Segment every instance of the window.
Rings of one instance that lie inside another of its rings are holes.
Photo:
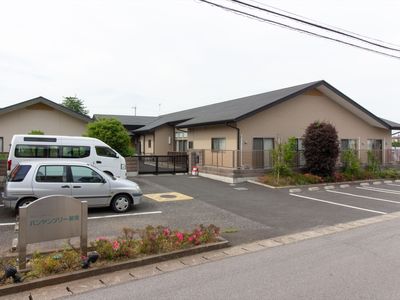
[[[306,162],[304,154],[304,139],[300,138],[296,139],[297,143],[296,148],[297,152],[296,156],[297,164],[298,167],[302,167],[305,166]]]
[[[3,152],[4,152],[4,141],[3,137],[0,137],[0,153]]]
[[[179,152],[186,152],[187,150],[187,141],[185,140],[180,140],[176,141],[176,151]]]
[[[189,149],[193,149],[193,141],[189,141],[188,143],[188,147]]]
[[[41,166],[38,171],[36,175],[36,181],[39,182],[67,182],[67,167],[65,166],[59,166],[53,165],[55,166]]]
[[[90,154],[90,147],[88,146],[62,146],[62,150],[61,157],[64,158],[81,158],[88,157]]]
[[[148,143],[148,148],[151,148],[151,140],[149,138]]]
[[[73,182],[86,183],[99,183],[103,182],[104,179],[96,172],[90,168],[89,167],[79,166],[71,166],[71,170],[73,181]]]
[[[224,138],[212,138],[211,141],[211,149],[214,151],[218,151],[225,150],[226,146],[226,139]]]
[[[116,152],[111,149],[112,148],[104,147],[97,146],[95,147],[97,155],[107,157],[111,157],[116,158],[117,156]]]
[[[341,139],[341,149],[342,151],[347,150],[357,150],[357,139]]]
[[[60,158],[58,157],[67,158],[82,158],[90,156],[90,146],[67,146],[45,145],[28,145],[20,144],[16,145],[15,152],[15,157],[36,158]]]
[[[15,157],[41,158],[43,158],[47,157],[47,146],[45,145],[23,145],[19,144],[21,145],[16,145],[15,152]]]
[[[17,165],[10,174],[9,181],[14,182],[22,182],[24,179],[29,170],[31,169],[31,165]]]
[[[175,132],[175,138],[187,138],[188,134],[186,131],[179,131]]]

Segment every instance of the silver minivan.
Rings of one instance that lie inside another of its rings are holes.
[[[12,171],[8,177],[3,194],[3,202],[5,207],[17,210],[21,206],[25,205],[41,197],[52,195],[66,195],[87,201],[89,207],[99,207],[110,206],[115,212],[122,213],[127,211],[135,205],[140,204],[142,197],[142,192],[139,186],[134,182],[124,179],[116,178],[107,174],[88,163],[65,161],[24,161],[17,165]]]

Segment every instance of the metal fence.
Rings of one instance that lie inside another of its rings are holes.
[[[229,150],[218,151],[208,150],[193,150],[191,154],[196,153],[197,157],[196,165],[238,169],[269,169],[273,167],[272,150],[260,151],[251,151]],[[367,165],[373,159],[379,164],[388,166],[393,165],[400,165],[400,149],[388,149],[383,151],[379,150],[360,150],[354,151],[354,155],[362,165]],[[301,168],[305,166],[306,161],[304,155],[304,151],[296,151],[292,165],[295,168]],[[343,164],[343,152],[340,152],[337,163],[339,168]]]
[[[188,155],[145,155],[143,156],[137,156],[139,164],[138,165],[138,174],[151,174],[174,173],[188,173]]]

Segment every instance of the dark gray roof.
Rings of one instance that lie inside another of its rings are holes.
[[[54,102],[41,96],[25,101],[6,107],[0,109],[0,115],[13,111],[27,107],[33,105],[40,103],[42,103],[51,107],[57,110],[65,113],[71,116],[72,117],[79,119],[86,122],[91,122],[92,120],[89,116],[76,112],[60,104]]]
[[[124,125],[140,126],[144,126],[150,123],[159,117],[147,116],[142,116],[122,115],[118,115],[100,114],[96,114],[92,116],[94,119],[109,118],[114,118],[118,120]]]
[[[400,124],[386,119],[381,118],[381,120],[382,120],[390,126],[392,130],[400,130]]]
[[[175,124],[179,123],[176,127],[189,127],[223,123],[235,121],[262,110],[271,105],[273,105],[292,97],[316,86],[322,83],[324,81],[318,81],[309,83],[282,89],[256,95],[241,98],[218,103],[191,109],[160,116],[154,121],[134,132],[139,132],[150,131],[165,124]]]

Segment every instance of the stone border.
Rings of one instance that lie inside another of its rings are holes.
[[[196,254],[204,252],[225,248],[229,246],[229,241],[221,238],[221,240],[217,242],[197,246],[187,249],[178,250],[168,253],[152,255],[141,258],[120,262],[113,264],[99,267],[95,267],[85,270],[80,270],[69,273],[54,275],[27,282],[23,282],[18,284],[5,285],[4,287],[0,287],[0,296],[3,296],[30,290],[47,286],[54,285],[98,275],[122,270],[142,266],[165,261],[168,260]]]
[[[263,186],[267,188],[274,189],[300,188],[319,187],[330,186],[334,184],[339,185],[357,184],[364,183],[371,183],[379,181],[386,183],[393,182],[400,183],[400,180],[393,180],[395,179],[389,180],[383,178],[381,179],[372,179],[360,180],[350,181],[336,182],[322,183],[316,184],[298,185],[278,186],[273,186],[265,184],[255,180],[247,180],[247,182],[258,185]]]

